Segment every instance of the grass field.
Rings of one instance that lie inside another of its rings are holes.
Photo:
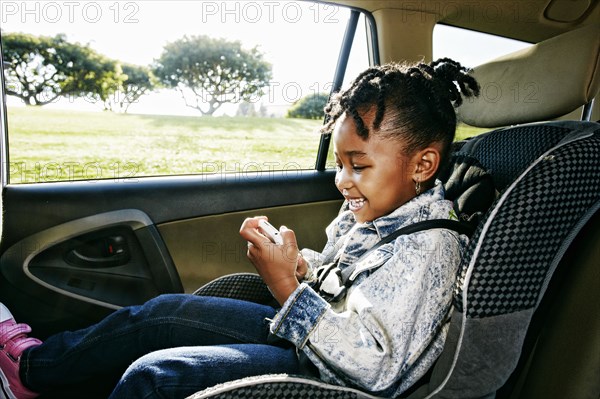
[[[320,136],[318,130],[323,122],[312,120],[273,118],[217,117],[211,118],[193,117],[115,114],[108,112],[89,112],[67,111],[28,107],[13,107],[8,109],[8,118],[11,183],[27,183],[72,180],[87,180],[104,178],[117,179],[133,177],[182,174],[265,171],[313,168]],[[479,133],[477,129],[462,126],[456,134],[459,139]]]

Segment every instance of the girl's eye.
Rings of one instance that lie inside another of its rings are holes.
[[[360,165],[351,165],[352,170],[357,173],[359,173],[365,169],[366,169],[366,166]],[[343,168],[343,164],[341,163],[336,163],[336,170],[337,172],[341,172]]]

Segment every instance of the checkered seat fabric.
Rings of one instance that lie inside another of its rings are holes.
[[[600,206],[600,124],[589,122],[552,122],[499,129],[456,145],[456,155],[475,158],[492,175],[495,187],[501,194],[484,217],[473,237],[460,269],[454,296],[454,304],[448,338],[443,352],[433,369],[429,380],[402,397],[413,398],[492,398],[507,380],[521,356],[522,344],[532,316],[542,297],[557,265],[577,233]],[[375,398],[366,393],[295,376],[277,375],[234,381],[198,393],[192,398],[287,398],[296,397],[325,398]]]
[[[554,146],[566,136],[572,132],[572,124],[550,123],[533,123],[513,127],[497,129],[485,134],[473,137],[457,144],[455,151],[455,156],[469,156],[477,159],[483,168],[490,172],[497,190],[501,192],[541,154]]]
[[[600,198],[600,170],[597,162],[600,151],[600,134],[596,133],[591,137],[564,145],[545,155],[533,167],[494,208],[493,216],[484,227],[486,234],[481,233],[470,247],[467,257],[477,261],[477,273],[471,277],[468,286],[467,313],[469,317],[488,317],[509,313],[534,307],[538,301],[554,259],[557,255],[561,255],[562,244],[577,226],[581,219],[587,220],[588,214]],[[469,268],[464,266],[457,287],[455,303],[458,310],[462,310],[462,296]]]
[[[600,208],[600,124],[589,122],[558,122],[518,127],[538,130],[538,136],[523,136],[512,143],[504,142],[506,137],[499,138],[503,148],[529,148],[531,161],[526,162],[527,152],[519,150],[511,169],[525,168],[511,180],[511,171],[505,168],[495,175],[499,185],[505,185],[503,192],[475,233],[457,279],[450,332],[443,352],[435,366],[429,383],[417,391],[411,398],[494,398],[497,392],[507,381],[523,353],[523,343],[534,312],[540,303],[557,266],[576,235]],[[490,138],[502,134],[500,130],[475,140],[482,140],[458,151],[478,152],[477,156],[485,166],[501,168],[502,164],[493,158]],[[541,134],[545,138],[536,143],[520,144],[524,140],[535,141]],[[515,130],[508,129],[509,135],[516,136]]]
[[[218,398],[237,399],[291,399],[299,398],[322,399],[378,399],[355,389],[331,385],[315,379],[304,377],[289,376],[282,374],[276,375],[266,375],[242,379],[219,385],[197,393],[188,399]]]
[[[274,304],[274,298],[260,276],[254,273],[237,273],[221,277],[214,280],[197,289],[193,295],[205,296],[222,297],[242,300],[262,304]]]

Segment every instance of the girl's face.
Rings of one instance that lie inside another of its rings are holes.
[[[357,222],[362,223],[367,222],[388,214],[415,196],[415,184],[413,179],[417,170],[417,161],[403,152],[403,146],[397,140],[381,138],[375,134],[371,134],[366,142],[358,134],[352,117],[342,116],[336,123],[333,134],[334,150],[336,160],[337,170],[335,181],[337,187],[348,202],[350,210],[354,213]],[[364,123],[368,126],[371,118],[363,114]]]

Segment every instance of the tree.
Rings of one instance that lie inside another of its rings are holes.
[[[310,94],[295,102],[292,107],[288,110],[287,115],[288,118],[323,119],[324,117],[324,108],[327,103],[329,96],[324,93],[316,93],[314,94]]]
[[[110,89],[102,99],[105,110],[118,111],[126,113],[131,105],[140,99],[144,95],[156,87],[156,79],[148,67],[146,67],[130,64],[118,64],[118,73],[112,83],[116,85]]]
[[[122,71],[121,66],[117,61],[107,58],[99,54],[93,53],[86,58],[82,56],[83,65],[82,70],[73,75],[65,83],[64,90],[76,96],[85,96],[86,101],[95,103],[100,102],[105,110],[112,110],[112,105],[114,96],[120,89],[123,82],[126,78]]]
[[[144,95],[148,92],[154,90],[157,84],[156,78],[152,73],[150,68],[128,64],[122,64],[122,71],[127,77],[122,84],[122,95],[119,104],[122,111],[126,113],[130,105],[138,101],[140,97]]]
[[[44,105],[56,100],[58,97],[72,95],[77,97],[91,94],[100,97],[105,95],[102,90],[107,87],[113,85],[118,73],[116,62],[109,60],[97,53],[89,47],[67,42],[64,35],[58,35],[54,37],[37,36],[17,33],[3,34],[3,57],[7,71],[7,94],[18,97],[27,105]]]
[[[242,101],[250,101],[264,94],[263,89],[268,85],[271,78],[271,65],[263,59],[263,54],[255,47],[249,50],[242,49],[240,41],[228,41],[201,35],[182,38],[165,46],[162,54],[158,60],[155,69],[155,74],[166,87],[175,88],[180,92],[187,106],[198,110],[204,115],[212,115],[223,103],[238,103]]]

